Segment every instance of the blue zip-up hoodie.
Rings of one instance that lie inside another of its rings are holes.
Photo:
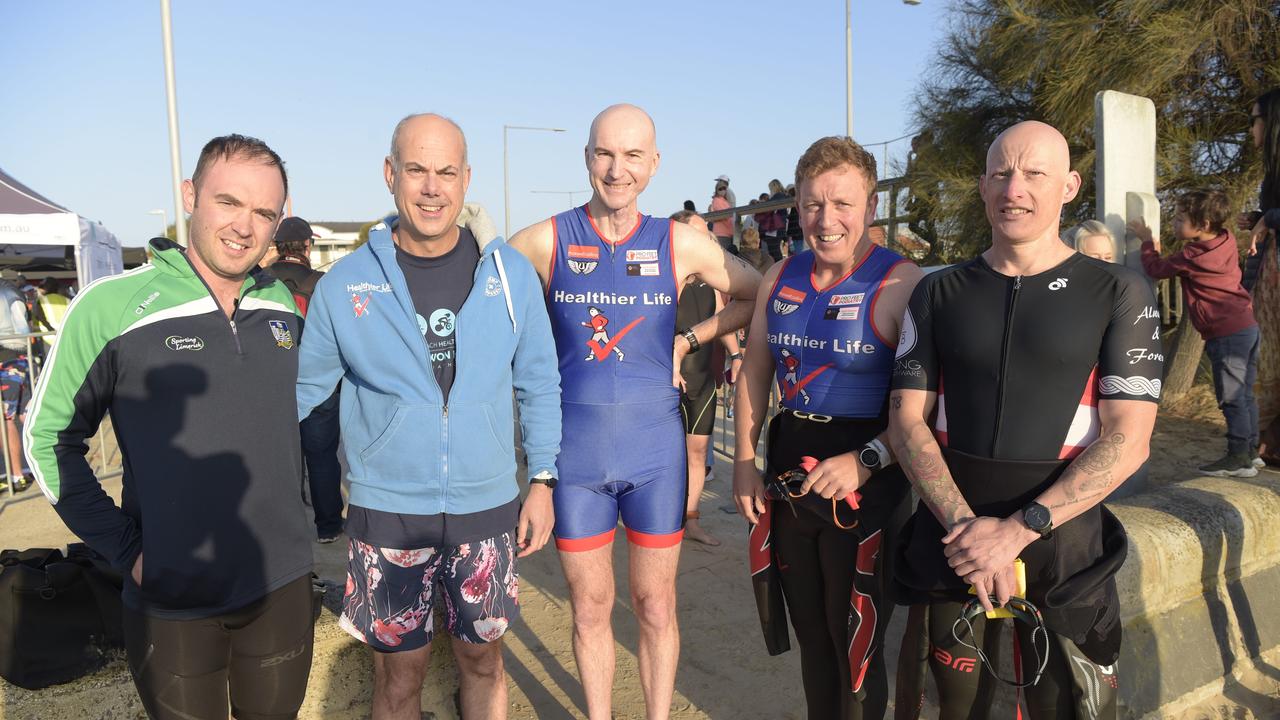
[[[539,278],[525,256],[507,247],[478,206],[468,205],[459,219],[475,236],[481,253],[470,292],[458,314],[456,328],[457,370],[447,406],[435,377],[411,297],[396,259],[392,233],[395,215],[371,229],[367,244],[337,262],[316,286],[307,314],[305,340],[301,342],[297,395],[300,420],[329,396],[341,379],[340,419],[349,473],[351,505],[382,511],[422,515],[472,513],[497,507],[517,497],[512,390],[518,405],[529,476],[545,471],[554,473],[561,435],[559,375],[554,343]]]

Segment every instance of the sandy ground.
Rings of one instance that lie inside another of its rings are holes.
[[[745,550],[746,526],[733,511],[728,489],[731,469],[726,455],[718,453],[715,476],[708,484],[702,500],[703,525],[724,542],[717,548],[686,541],[682,553],[678,584],[682,650],[671,716],[678,718],[804,718],[804,701],[799,685],[798,651],[770,658],[764,650],[748,580]],[[549,546],[520,565],[522,619],[506,637],[511,717],[553,719],[586,717],[572,652],[570,605],[555,549]],[[1209,388],[1199,387],[1182,402],[1162,411],[1152,443],[1149,487],[1194,476],[1197,464],[1216,458],[1221,453],[1223,424]],[[613,549],[618,595],[614,616],[617,666],[614,689],[614,718],[643,718],[643,697],[638,679],[636,622],[626,588],[626,543],[618,541]],[[0,494],[0,547],[56,546],[74,540],[39,493],[33,490],[10,499]],[[1274,697],[1252,695],[1245,701],[1232,700],[1229,692],[1214,701],[1179,714],[1181,719],[1280,717]],[[314,545],[318,572],[341,587],[345,580],[345,544]],[[889,630],[888,662],[893,668],[905,612],[899,609]],[[721,416],[714,439],[719,450],[732,446]],[[118,497],[119,479],[103,483]],[[923,717],[937,717],[932,702],[926,705]],[[359,653],[348,662],[359,662]]]

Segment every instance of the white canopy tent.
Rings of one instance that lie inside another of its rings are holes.
[[[42,258],[53,264],[65,264],[68,259],[73,260],[79,288],[98,278],[123,272],[123,265],[119,240],[100,223],[92,222],[42,196],[19,182],[0,169],[0,258],[24,258],[34,262]],[[21,262],[6,262],[7,265],[21,266]],[[68,258],[68,247],[73,250]]]

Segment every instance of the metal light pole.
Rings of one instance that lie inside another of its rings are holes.
[[[845,50],[846,56],[846,136],[853,139],[853,92],[852,69],[852,42],[851,19],[851,0],[845,0],[845,26],[846,46]]]
[[[150,215],[159,215],[162,220],[162,230],[158,237],[165,237],[167,232],[167,215],[165,209],[157,209],[146,212]]]
[[[504,238],[510,239],[509,177],[509,155],[508,130],[521,130],[555,132],[566,132],[560,128],[524,126],[504,125],[503,124],[503,153],[504,175]]]
[[[182,172],[179,141],[175,75],[174,71],[170,0],[161,0],[162,30],[166,84],[169,142],[173,196],[175,211],[175,221],[176,239],[178,244],[185,247],[187,243],[187,230],[185,222],[181,188],[182,182]]]
[[[852,67],[852,40],[851,17],[851,0],[845,0],[846,72],[846,134],[849,138],[853,139],[853,90]],[[903,0],[904,5],[915,6],[920,4],[921,0]]]
[[[541,194],[554,194],[569,195],[569,208],[571,209],[575,206],[573,197],[577,194],[589,194],[591,190],[573,191],[543,190],[531,190],[530,193]]]

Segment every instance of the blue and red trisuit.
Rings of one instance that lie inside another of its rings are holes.
[[[679,405],[679,393],[672,383],[672,356],[679,283],[674,274],[670,221],[637,214],[635,227],[624,239],[612,244],[599,232],[583,206],[552,217],[554,246],[548,277],[547,303],[557,350],[561,379],[563,436],[558,461],[559,483],[554,494],[556,546],[563,551],[585,551],[611,543],[620,516],[631,542],[645,547],[671,547],[682,538],[687,489],[685,440]]]
[[[766,474],[770,478],[794,469],[812,470],[813,461],[859,449],[887,426],[887,394],[892,375],[896,338],[881,337],[873,323],[874,310],[886,278],[903,257],[875,245],[849,273],[823,288],[813,282],[814,256],[809,250],[786,259],[766,297],[767,342],[773,358],[782,412],[771,423],[768,434]],[[861,698],[868,669],[882,639],[890,608],[885,604],[882,565],[894,517],[906,515],[906,482],[898,466],[880,471],[857,492],[843,501],[857,510],[856,549],[847,560],[854,565],[845,648],[840,664],[848,672],[846,689]],[[824,573],[822,563],[787,557],[779,552],[777,514],[794,512],[786,503],[772,501],[758,524],[751,528],[750,555],[753,584],[768,649],[772,655],[787,651],[783,590],[807,581],[787,573]],[[795,624],[797,613],[822,613],[822,608],[798,607],[803,595],[788,589],[786,600]],[[802,523],[811,524],[815,515],[803,506],[820,507],[819,497],[794,505]],[[819,521],[836,527],[830,518]]]

